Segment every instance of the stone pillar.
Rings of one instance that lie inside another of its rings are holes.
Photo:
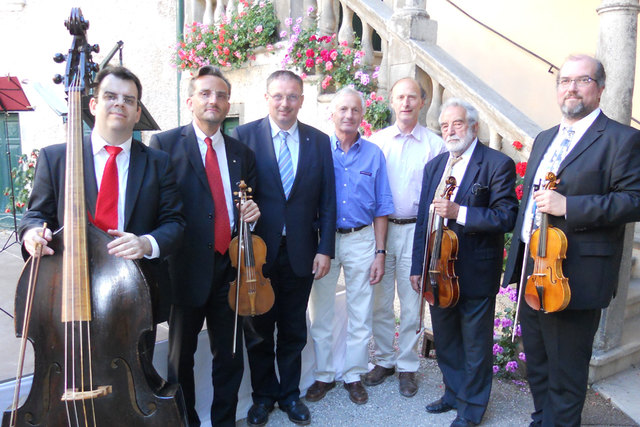
[[[304,13],[303,17],[303,21],[302,25],[304,29],[309,28],[316,23],[317,19],[317,13],[318,5],[316,0],[304,0],[303,3]],[[310,8],[313,10],[309,13]]]
[[[352,24],[353,16],[353,12],[346,4],[346,2],[342,2],[342,7],[343,15],[342,24],[339,30],[338,37],[338,41],[341,42],[346,41],[349,46],[353,46],[355,40],[355,36]]]
[[[365,54],[362,60],[362,64],[369,66],[373,64],[374,60],[373,35],[373,30],[371,26],[367,23],[363,21],[362,23],[363,27],[363,31],[362,35],[361,46]]]
[[[320,35],[331,35],[335,33],[338,25],[338,20],[334,10],[333,0],[320,0],[319,5],[321,8],[319,17],[318,28]]]
[[[606,87],[600,103],[603,110],[609,117],[626,124],[630,122],[636,58],[637,18],[640,7],[638,0],[602,0],[601,5],[597,10],[600,17],[600,30],[596,55],[603,63],[607,74]],[[631,271],[634,224],[627,224],[624,239],[624,250],[619,274],[617,296],[603,313],[599,329],[594,340],[594,358],[607,351],[619,346],[621,342],[625,308]]]
[[[308,7],[313,5],[316,2],[306,0],[302,1],[298,0],[273,0],[275,13],[280,22],[280,26],[278,30],[279,31],[283,30],[290,31],[290,28],[286,28],[284,24],[285,19],[291,18],[295,21],[298,17],[305,18]]]
[[[421,41],[435,44],[437,36],[437,25],[436,21],[431,20],[425,8],[425,0],[405,0],[403,8],[396,6],[390,22],[389,34],[390,34],[388,51],[389,77],[391,85],[400,78],[407,77],[417,77],[417,72],[415,61],[415,56],[411,50],[406,48],[406,41],[411,40]]]
[[[206,3],[205,10],[203,17],[203,23],[210,25],[212,24],[221,22],[224,11],[224,7],[221,0],[216,0],[214,6],[214,0],[205,0]]]
[[[226,10],[226,14],[227,16],[231,16],[233,13],[237,11],[237,1],[235,0],[227,0]]]
[[[496,129],[492,128],[489,128],[489,144],[490,148],[497,149],[495,150],[501,151],[502,145],[502,138]]]
[[[601,100],[601,107],[608,116],[624,124],[630,123],[635,71],[638,14],[640,7],[638,0],[602,0],[601,5],[597,10],[600,17],[600,28],[596,56],[603,62],[607,76],[606,87]]]
[[[440,83],[431,78],[433,90],[432,91],[432,99],[428,111],[427,110],[426,123],[428,128],[439,134],[441,133],[440,130],[439,119],[440,111],[442,104],[442,100],[444,88]]]

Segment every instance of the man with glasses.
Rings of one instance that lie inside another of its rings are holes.
[[[416,348],[419,336],[416,332],[419,328],[420,300],[411,287],[410,276],[412,246],[424,165],[437,155],[446,150],[441,138],[418,123],[421,110],[427,98],[426,92],[417,81],[411,78],[404,78],[397,81],[391,89],[391,106],[395,114],[395,123],[373,135],[370,140],[379,146],[385,155],[395,211],[389,217],[384,277],[374,290],[373,333],[376,346],[376,363],[373,369],[363,376],[363,383],[368,386],[380,385],[387,377],[399,372],[399,392],[406,397],[413,397],[418,389],[416,374],[420,364]],[[394,300],[397,291],[400,303],[400,320],[397,353],[393,347],[396,327],[396,316],[394,312]]]
[[[152,136],[151,145],[169,153],[176,171],[179,189],[183,199],[186,222],[184,243],[169,261],[170,274],[172,283],[172,306],[169,321],[169,380],[179,382],[183,389],[190,426],[200,426],[200,420],[195,408],[196,401],[193,368],[199,333],[206,318],[210,347],[213,358],[212,378],[214,393],[211,409],[211,423],[215,426],[235,426],[238,392],[243,375],[242,334],[239,329],[236,339],[236,355],[232,354],[235,315],[228,302],[229,283],[235,278],[228,251],[229,241],[238,224],[239,216],[233,202],[233,193],[242,179],[250,187],[255,187],[255,157],[252,151],[236,140],[222,133],[221,126],[230,108],[229,100],[231,85],[224,75],[214,66],[203,66],[189,82],[189,97],[186,102],[193,115],[193,123]],[[254,222],[261,215],[254,201],[250,200],[242,206],[245,222]]]
[[[263,271],[270,280],[275,294],[274,307],[264,315],[244,319],[246,344],[251,372],[253,405],[248,412],[247,423],[253,426],[266,424],[276,401],[292,422],[303,425],[310,423],[310,411],[300,400],[301,353],[307,341],[306,309],[313,280],[322,278],[328,273],[334,252],[336,220],[336,199],[332,155],[328,136],[316,129],[298,121],[297,116],[303,102],[303,83],[299,76],[289,71],[279,70],[268,76],[266,98],[268,109],[268,117],[237,127],[234,132],[235,136],[255,151],[257,162],[257,175],[254,200],[261,206],[262,217],[256,226],[256,232],[267,244],[267,256]],[[274,331],[277,325],[277,338],[274,344]],[[279,378],[276,374],[276,360]]]
[[[561,263],[571,291],[570,303],[565,310],[551,313],[535,310],[525,304],[521,305],[521,320],[524,348],[527,360],[527,374],[534,401],[533,425],[579,426],[585,398],[592,347],[603,308],[608,306],[616,291],[626,223],[640,220],[640,132],[608,118],[599,108],[600,98],[605,88],[605,71],[601,61],[586,55],[573,55],[568,58],[558,73],[556,93],[562,115],[561,124],[540,133],[534,141],[524,181],[524,190],[505,273],[504,285],[519,282],[524,253],[524,246],[530,237],[536,212],[548,214],[550,224],[564,232],[567,239],[566,259]],[[548,172],[554,172],[559,180],[556,191],[534,188]],[[532,260],[528,258],[526,272],[532,272]]]
[[[426,242],[434,230],[428,230],[432,211],[457,237],[457,259],[453,264],[459,287],[459,301],[454,306],[442,307],[436,302],[430,309],[438,364],[442,373],[445,387],[443,397],[425,407],[429,413],[443,413],[457,408],[457,416],[451,426],[461,427],[479,424],[486,410],[491,392],[493,356],[492,351],[495,302],[501,278],[504,244],[504,233],[511,231],[515,223],[518,204],[515,192],[515,164],[509,157],[486,146],[477,139],[479,112],[465,101],[451,98],[444,103],[439,119],[442,133],[448,152],[433,159],[425,168],[414,240],[411,279],[413,289],[418,293],[423,271],[430,268],[424,265]],[[457,182],[450,200],[441,197],[447,179],[452,176]]]

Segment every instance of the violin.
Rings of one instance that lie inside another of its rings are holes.
[[[428,239],[425,252],[420,293],[423,297],[421,301],[420,318],[422,325],[423,307],[424,299],[432,306],[447,308],[455,306],[458,302],[460,293],[458,279],[454,270],[454,263],[457,258],[458,246],[458,239],[455,233],[444,225],[444,220],[433,211],[430,216],[428,230],[433,230]],[[449,201],[457,185],[455,177],[451,176],[446,180],[446,186],[441,197]]]
[[[2,427],[27,426],[114,426],[187,425],[181,391],[177,385],[167,385],[154,369],[144,344],[153,329],[152,306],[148,283],[138,263],[108,254],[107,245],[114,238],[89,223],[85,198],[82,132],[82,96],[87,94],[91,83],[91,73],[99,68],[91,60],[91,52],[97,51],[97,46],[90,46],[86,40],[86,31],[89,25],[79,8],[74,8],[65,24],[74,38],[68,54],[65,87],[68,97],[68,110],[63,227],[55,232],[49,246],[55,250],[53,255],[28,259],[18,283],[15,300],[16,314],[16,335],[27,337],[33,344],[35,360],[32,384],[28,397],[19,408],[16,401],[11,409],[3,414]],[[32,287],[28,283],[29,270],[35,263],[40,267]],[[21,319],[31,319],[21,327]]]
[[[274,292],[269,280],[262,275],[262,268],[266,260],[266,244],[259,236],[253,235],[245,221],[241,208],[251,196],[247,195],[252,191],[242,179],[239,185],[239,191],[234,193],[239,197],[239,234],[231,240],[229,247],[229,254],[232,265],[237,271],[236,280],[230,283],[230,288],[228,296],[229,305],[235,312],[233,347],[233,355],[235,350],[238,316],[252,316],[261,315],[267,312],[272,308],[275,298]]]
[[[533,309],[549,313],[564,310],[569,303],[571,294],[567,278],[563,276],[562,267],[562,260],[566,258],[567,244],[567,238],[563,231],[555,227],[549,225],[548,214],[542,212],[540,227],[533,232],[530,239],[529,247],[531,255],[534,261],[534,271],[527,279],[524,298],[528,305]],[[550,171],[546,176],[546,182],[544,189],[555,190],[557,182],[555,174]]]

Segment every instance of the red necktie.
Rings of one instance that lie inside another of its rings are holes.
[[[205,168],[214,203],[215,215],[214,225],[215,243],[215,250],[221,254],[225,253],[229,246],[231,234],[228,212],[225,198],[224,189],[216,153],[212,146],[212,140],[208,136],[205,140],[207,147],[205,159]]]
[[[101,183],[97,199],[94,224],[106,232],[109,229],[118,229],[118,207],[119,187],[118,172],[116,160],[117,155],[122,151],[122,147],[106,145],[104,148],[109,154],[102,177]]]

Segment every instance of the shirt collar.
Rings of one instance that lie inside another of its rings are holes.
[[[268,118],[270,123],[271,133],[272,138],[274,138],[282,129],[280,129],[278,125],[272,120],[271,116],[268,116]],[[298,124],[297,120],[296,120],[291,128],[285,131],[289,133],[289,135],[293,137],[295,141],[295,139],[296,131],[297,133]]]
[[[335,149],[342,149],[338,138],[335,133],[330,136],[331,144],[334,148]],[[358,132],[358,137],[357,139],[352,146],[352,147],[359,146],[362,139],[360,134]]]
[[[192,123],[193,127],[197,138],[200,143],[205,144],[205,139],[207,136],[193,121]],[[217,144],[224,143],[224,139],[223,139],[221,131],[219,127],[215,133],[211,137],[212,141],[212,145],[214,148]]]
[[[405,134],[401,131],[396,121],[393,126],[394,126],[395,130],[394,132],[394,136],[412,136],[416,139],[420,139],[419,136],[419,132],[420,124],[418,123],[417,122],[413,129],[409,133]]]
[[[98,154],[101,150],[103,150],[106,145],[114,145],[110,144],[94,129],[91,134],[92,152],[94,156]],[[132,136],[122,143],[123,144],[118,145],[123,151],[123,153],[127,154],[130,152],[132,143]]]
[[[566,128],[571,128],[576,135],[583,135],[586,131],[593,123],[601,112],[601,108],[596,108],[596,109],[583,118],[576,122],[571,125],[564,122],[563,118],[560,125],[560,133]]]

